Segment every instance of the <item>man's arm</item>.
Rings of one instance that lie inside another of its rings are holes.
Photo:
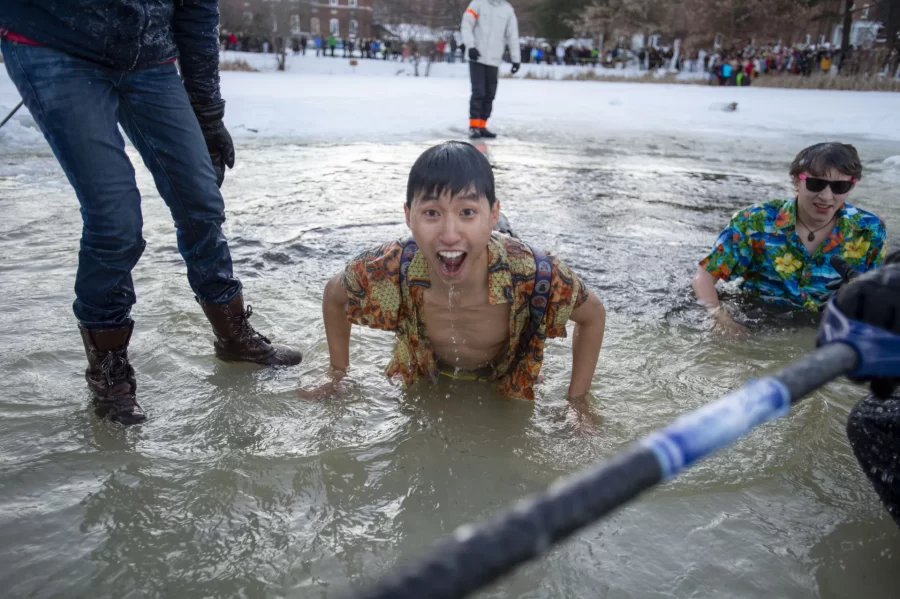
[[[572,312],[570,318],[575,324],[572,346],[573,362],[571,378],[568,395],[570,401],[577,402],[582,400],[590,390],[591,384],[597,365],[605,331],[606,312],[603,305],[594,293],[590,292],[586,301]]]
[[[326,283],[322,307],[331,366],[333,370],[339,372],[346,371],[349,367],[349,350],[352,325],[347,318],[347,309],[348,297],[347,292],[342,282],[342,275],[338,274]]]
[[[219,44],[218,31],[219,17],[217,0],[183,0],[176,5],[173,21],[173,29],[180,56],[179,60],[183,82],[195,114],[200,125],[215,172],[217,186],[221,187],[224,180],[226,168],[233,168],[235,160],[233,140],[223,124],[225,103],[220,94],[219,65]]]
[[[696,273],[692,281],[692,286],[699,303],[705,307],[715,322],[715,327],[730,336],[737,338],[742,338],[749,335],[749,330],[743,325],[737,322],[731,317],[730,313],[721,306],[715,287],[717,280],[707,269],[701,266]]]
[[[717,279],[704,268],[699,267],[692,281],[692,286],[699,303],[710,311],[717,309],[720,304],[718,296],[715,287]]]
[[[221,102],[219,72],[219,13],[217,0],[185,0],[176,3],[173,24],[174,37],[179,50],[179,63],[184,84],[193,105],[204,106]]]
[[[463,15],[461,26],[461,31],[463,43],[468,50],[476,47],[475,42],[474,29],[476,25],[478,17],[478,12],[480,8],[480,4],[479,0],[472,0]]]
[[[507,25],[506,32],[506,43],[509,50],[511,63],[516,64],[516,65],[521,63],[521,50],[517,17],[513,9],[511,17]]]
[[[316,401],[323,400],[335,394],[349,367],[349,347],[352,323],[347,319],[348,296],[342,281],[342,274],[337,274],[326,284],[322,303],[323,315],[330,358],[330,366],[326,382],[312,388],[302,388],[298,390],[298,395],[304,399]]]
[[[744,326],[736,322],[720,303],[715,287],[717,280],[730,280],[743,275],[752,266],[754,258],[747,237],[749,231],[753,230],[753,219],[762,216],[759,214],[753,215],[753,211],[759,209],[752,207],[737,212],[733,215],[728,225],[718,236],[711,251],[700,263],[700,267],[693,277],[692,286],[699,303],[706,308],[715,322],[715,328],[734,338],[741,338],[749,335],[749,330]]]

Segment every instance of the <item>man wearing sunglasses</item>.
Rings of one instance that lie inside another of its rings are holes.
[[[739,210],[718,237],[710,254],[702,260],[693,281],[693,288],[699,300],[709,311],[719,329],[734,336],[746,336],[747,328],[737,323],[721,305],[715,287],[717,281],[741,278],[741,289],[764,302],[817,311],[830,294],[829,283],[841,279],[831,263],[831,256],[840,257],[858,272],[866,272],[884,263],[886,230],[883,221],[872,213],[853,206],[845,201],[862,174],[862,166],[856,149],[850,145],[838,143],[820,143],[802,150],[791,164],[790,172],[795,192],[795,198],[775,200]]]

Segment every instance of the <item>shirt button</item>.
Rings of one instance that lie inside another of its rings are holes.
[[[824,257],[821,256],[816,259],[816,264],[819,266],[823,266],[824,264]]]

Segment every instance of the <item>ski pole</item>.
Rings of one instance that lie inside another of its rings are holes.
[[[814,351],[770,376],[751,381],[738,390],[683,416],[591,469],[572,475],[554,483],[545,491],[529,497],[482,523],[462,526],[415,563],[393,571],[373,586],[356,595],[356,599],[447,599],[463,597],[499,578],[585,526],[591,524],[697,461],[732,443],[759,425],[787,414],[804,396],[840,376],[853,372],[864,359],[850,344],[834,342]]]
[[[0,128],[2,128],[15,114],[21,107],[25,101],[20,101],[15,107],[3,120],[0,124]]]

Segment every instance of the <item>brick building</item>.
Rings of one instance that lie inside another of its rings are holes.
[[[220,0],[221,28],[226,31],[243,32],[257,36],[299,37],[304,35],[308,37],[333,35],[343,39],[368,38],[372,36],[372,0]]]

